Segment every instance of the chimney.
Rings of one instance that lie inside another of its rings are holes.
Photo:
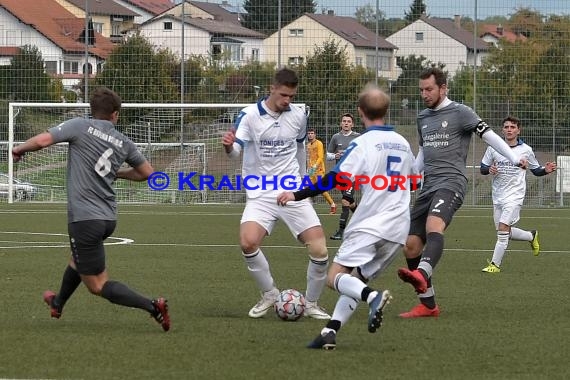
[[[499,24],[496,29],[497,34],[501,36],[503,35],[504,31],[504,27],[500,24]]]
[[[334,10],[329,9],[328,11],[327,9],[327,15],[332,16],[334,16]]]
[[[455,27],[460,28],[461,28],[461,16],[459,15],[454,15],[454,21]]]

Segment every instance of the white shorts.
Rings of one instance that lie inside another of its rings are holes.
[[[351,268],[359,268],[361,275],[367,279],[372,279],[376,277],[390,265],[403,245],[398,243],[392,242],[364,232],[355,232],[348,235],[344,235],[344,239],[333,261],[343,266]]]
[[[321,225],[320,221],[314,208],[308,199],[296,202],[288,202],[286,206],[281,206],[277,205],[276,197],[260,197],[258,198],[248,199],[240,223],[254,221],[263,227],[269,235],[272,231],[277,220],[281,219],[287,226],[296,239],[304,231],[312,227]]]
[[[508,203],[510,204],[496,204],[493,206],[494,210],[494,221],[496,229],[498,229],[499,222],[510,226],[515,224],[519,221],[520,217],[520,211],[522,206],[519,204]]]

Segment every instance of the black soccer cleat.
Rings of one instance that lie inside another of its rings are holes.
[[[324,335],[319,334],[312,342],[307,345],[307,348],[315,349],[334,350],[336,347],[336,335],[334,331],[330,331]]]

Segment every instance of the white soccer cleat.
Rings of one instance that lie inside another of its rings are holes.
[[[306,301],[306,306],[305,308],[304,315],[315,319],[326,320],[331,319],[331,316],[327,313],[326,313],[325,309],[317,305],[317,302],[312,302]]]
[[[274,308],[274,305],[277,300],[280,293],[278,289],[274,288],[269,291],[262,294],[262,298],[258,301],[256,305],[251,308],[248,314],[250,318],[259,318],[264,316],[269,310]]]

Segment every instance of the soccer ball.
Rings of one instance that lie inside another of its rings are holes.
[[[305,298],[302,293],[294,289],[287,289],[282,291],[279,295],[277,300],[274,305],[275,311],[278,317],[283,320],[288,321],[295,321],[299,319],[303,314],[305,309]]]

